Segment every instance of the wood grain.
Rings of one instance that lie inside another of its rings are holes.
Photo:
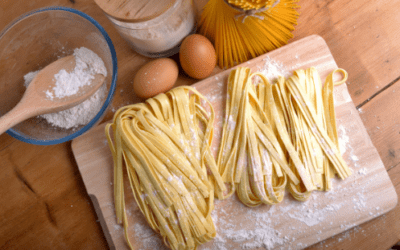
[[[295,40],[300,39],[311,32],[321,35],[326,41],[334,57],[338,63],[338,66],[349,70],[348,88],[356,107],[375,93],[400,76],[400,69],[395,66],[400,64],[400,47],[397,42],[400,38],[400,31],[398,28],[400,24],[400,16],[394,10],[400,9],[400,1],[384,1],[380,0],[368,2],[362,1],[334,0],[336,1],[300,1],[301,9],[299,10],[301,14],[294,32]]]
[[[108,249],[107,244],[96,217],[94,209],[86,192],[70,148],[70,142],[60,145],[43,147],[22,143],[4,133],[0,138],[0,230],[0,249]],[[374,1],[352,0],[332,0],[313,1],[299,0],[301,6],[299,22],[296,28],[292,42],[312,34],[318,34],[326,40],[338,65],[348,71],[350,78],[348,85],[349,92],[355,104],[359,105],[379,92],[377,97],[371,99],[370,105],[363,104],[361,116],[369,133],[373,132],[377,125],[369,123],[369,119],[376,119],[374,115],[384,117],[399,116],[399,111],[390,114],[384,106],[398,100],[391,95],[386,97],[386,91],[378,92],[388,85],[387,93],[399,83],[393,84],[400,75],[399,55],[400,51],[399,34],[399,1],[381,0]],[[0,30],[17,17],[27,12],[38,8],[55,5],[73,7],[90,15],[102,25],[110,36],[115,46],[119,64],[117,90],[110,110],[103,120],[110,120],[114,110],[123,105],[140,101],[132,92],[132,81],[135,73],[139,67],[150,60],[135,53],[121,37],[99,7],[92,0],[38,0],[34,1],[12,0],[2,0],[0,4]],[[309,249],[388,249],[399,240],[400,209],[398,205],[395,209],[380,217],[314,246]],[[379,152],[390,177],[400,195],[400,168],[398,157],[400,142],[395,132],[372,135],[372,141]],[[178,84],[191,84],[196,82],[180,73]],[[400,119],[389,119],[384,122],[388,128],[395,127]],[[380,96],[382,105],[370,112],[377,102],[373,101]],[[201,8],[208,0],[196,0],[195,4]],[[57,226],[52,225],[46,214],[52,214]],[[46,206],[38,205],[40,200],[49,204],[49,213],[46,212]],[[390,147],[396,152],[394,159],[387,154]],[[29,186],[37,190],[36,195],[30,191]],[[79,211],[73,210],[71,206],[79,205]],[[214,73],[222,71],[216,67]]]
[[[0,176],[0,196],[2,200],[0,230],[0,245],[2,249],[18,249],[31,247],[37,249],[64,249],[68,248],[81,249],[106,249],[107,245],[98,223],[90,200],[83,186],[82,180],[72,159],[72,155],[69,143],[52,146],[34,146],[15,140],[5,134],[0,141],[0,155],[2,172]]]
[[[279,232],[282,238],[286,236],[289,240],[273,247],[294,248],[302,248],[313,244],[385,213],[395,207],[397,203],[397,195],[376,150],[370,140],[361,120],[347,91],[346,85],[342,85],[335,88],[335,107],[339,130],[342,135],[350,137],[346,147],[345,159],[353,171],[353,175],[344,181],[334,181],[334,191],[327,193],[315,193],[309,202],[301,203],[294,201],[288,197],[280,204],[275,206],[260,206],[256,208],[246,208],[237,200],[233,198],[216,202],[215,209],[218,219],[215,223],[219,237],[224,237],[225,224],[219,224],[220,221],[228,221],[233,225],[228,228],[233,231],[238,229],[255,230],[258,226],[254,225],[254,218],[250,217],[249,210],[255,211],[260,216],[265,215],[274,216],[271,220],[275,226],[269,225]],[[72,149],[88,193],[96,197],[106,225],[103,229],[106,235],[110,234],[114,245],[118,249],[127,249],[127,245],[124,239],[122,228],[116,222],[113,199],[113,161],[106,139],[103,124],[82,137],[75,139],[72,144]],[[310,36],[247,62],[241,65],[250,68],[254,71],[262,69],[267,58],[281,62],[288,69],[307,68],[315,66],[323,80],[337,66],[324,40],[318,36]],[[200,92],[213,104],[215,114],[213,150],[216,156],[222,129],[226,97],[226,90],[227,78],[231,70],[227,70],[193,85]],[[140,240],[140,235],[137,231],[136,227],[146,228],[151,232],[133,199],[131,192],[128,187],[125,194],[128,214],[130,241],[134,244],[134,248],[145,249],[152,249],[155,245],[148,245]],[[235,249],[242,248],[242,243],[224,238],[224,247]],[[203,245],[199,249],[215,249],[218,244],[212,241]],[[296,218],[306,218],[311,216],[310,210],[315,214],[325,213],[311,219],[316,221],[302,221]],[[155,236],[147,238],[153,242],[161,241]],[[332,206],[341,207],[334,211],[329,210]],[[367,171],[363,175],[360,171]],[[233,215],[235,221],[230,220]]]

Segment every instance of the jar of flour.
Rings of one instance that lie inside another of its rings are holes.
[[[196,27],[194,8],[192,0],[150,0],[146,1],[138,0],[95,0],[95,1],[115,26],[124,39],[129,42],[133,49],[137,52],[148,57],[166,57],[178,53],[180,44],[185,37],[190,34],[195,33]]]

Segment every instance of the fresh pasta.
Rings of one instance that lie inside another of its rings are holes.
[[[348,167],[340,155],[337,144],[331,143],[337,141],[336,123],[333,102],[333,75],[335,71],[328,76],[323,89],[318,73],[314,67],[306,70],[298,70],[294,72],[294,75],[285,81],[281,76],[277,84],[269,85],[270,92],[269,109],[273,111],[277,109],[281,110],[282,123],[285,124],[286,130],[276,130],[281,138],[290,138],[290,142],[284,143],[284,147],[290,152],[291,159],[293,163],[293,167],[304,172],[309,176],[308,183],[299,184],[289,183],[289,190],[296,199],[301,200],[306,200],[309,196],[311,191],[316,190],[329,190],[331,187],[331,179],[335,172],[343,179],[347,177],[351,174]],[[346,81],[347,75],[344,70],[336,70],[344,73],[345,78],[341,81]],[[275,115],[275,120],[280,119]]]
[[[196,249],[198,245],[208,241],[215,237],[216,233],[211,214],[214,207],[214,193],[222,193],[225,188],[210,149],[213,137],[213,130],[214,112],[210,103],[199,93],[195,89],[188,87],[178,87],[165,94],[161,94],[142,103],[127,106],[117,110],[112,123],[106,125],[106,133],[114,161],[114,191],[115,207],[118,223],[123,223],[126,237],[129,246],[133,249],[127,234],[128,223],[125,209],[123,175],[123,168],[125,168],[134,197],[142,213],[153,230],[161,234],[166,245],[172,249]],[[209,113],[202,107],[201,102],[208,104]]]
[[[286,183],[293,197],[302,201],[306,200],[313,190],[329,190],[331,186],[331,178],[336,174],[343,179],[349,176],[351,172],[339,152],[333,98],[333,86],[344,82],[347,78],[347,73],[341,69],[336,70],[327,77],[323,89],[317,70],[313,68],[295,71],[293,76],[286,80],[281,76],[276,83],[270,83],[266,77],[260,73],[251,74],[250,69],[246,68],[237,68],[231,72],[228,81],[228,96],[226,104],[226,114],[220,150],[218,156],[217,163],[222,177],[229,187],[229,192],[223,197],[226,198],[236,192],[240,200],[247,206],[256,206],[262,203],[267,204],[276,204],[282,200]],[[344,78],[339,82],[335,83],[332,76],[337,72],[343,74]],[[259,76],[260,82],[256,87],[251,81],[255,76]]]
[[[273,84],[261,73],[251,73],[249,68],[240,67],[231,71],[228,80],[224,125],[218,155],[215,161],[211,151],[213,136],[214,111],[211,103],[192,87],[179,87],[141,103],[125,106],[115,113],[113,121],[106,126],[106,134],[114,162],[114,198],[117,221],[123,224],[126,240],[133,250],[127,231],[128,223],[125,207],[123,174],[125,168],[133,195],[141,211],[152,229],[160,234],[169,248],[183,250],[196,249],[198,245],[211,240],[217,235],[211,216],[214,206],[214,196],[224,200],[235,193],[243,204],[252,207],[262,204],[275,205],[283,200],[286,187],[295,199],[302,201],[306,200],[314,190],[326,191],[332,188],[331,178],[337,175],[343,179],[349,176],[351,172],[339,152],[333,93],[334,86],[346,82],[347,72],[339,68],[330,74],[323,85],[315,68],[304,70],[296,70],[290,78],[279,77]],[[341,81],[335,82],[333,76],[336,72],[344,75]],[[253,83],[257,77],[258,83]]]
[[[262,112],[262,108],[254,87],[251,83],[251,73],[249,68],[239,68],[232,71],[228,80],[228,96],[226,104],[226,114],[225,121],[217,163],[224,182],[228,183],[229,191],[223,198],[229,197],[236,190],[239,198],[243,203],[249,206],[256,206],[262,203],[273,205],[282,201],[288,177],[296,184],[299,180],[290,168],[286,158],[285,153],[282,149],[276,136],[269,124],[268,117]]]

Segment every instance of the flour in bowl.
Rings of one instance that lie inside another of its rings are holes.
[[[56,81],[55,86],[52,90],[46,91],[46,95],[49,99],[53,99],[55,97],[60,98],[76,94],[79,90],[79,88],[90,84],[95,74],[102,74],[107,77],[107,72],[104,63],[100,57],[92,51],[83,47],[74,50],[74,54],[76,61],[76,65],[73,71],[69,73],[62,69],[54,76]],[[107,87],[104,83],[92,96],[80,104],[69,109],[54,113],[46,114],[40,116],[52,125],[63,128],[68,129],[76,127],[80,125],[85,125],[93,119],[100,110],[106,96]],[[26,88],[39,71],[35,71],[29,73],[24,76],[25,84]]]

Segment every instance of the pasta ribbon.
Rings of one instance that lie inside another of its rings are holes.
[[[112,123],[107,124],[105,131],[114,161],[114,198],[117,222],[123,224],[127,244],[133,249],[128,236],[128,222],[125,209],[124,186],[123,176],[125,168],[133,195],[141,211],[152,229],[160,234],[169,248],[176,250],[196,249],[198,245],[212,240],[217,234],[210,214],[214,208],[214,195],[223,200],[236,192],[241,202],[250,207],[266,204],[272,205],[283,201],[286,185],[294,198],[301,201],[306,200],[314,190],[325,191],[332,188],[331,178],[337,175],[343,179],[351,175],[351,171],[343,159],[339,150],[333,94],[334,86],[346,82],[347,72],[341,69],[333,71],[322,86],[317,70],[313,67],[306,70],[296,70],[290,78],[279,77],[276,83],[272,83],[261,73],[251,73],[250,68],[240,67],[231,71],[228,80],[225,117],[219,151],[216,162],[211,151],[213,136],[214,111],[211,103],[193,88],[185,86],[176,88],[165,94],[161,94],[142,103],[125,106],[115,113]],[[342,81],[334,82],[334,73],[341,73],[343,77]],[[256,85],[252,81],[255,76],[261,81]]]
[[[208,241],[215,237],[216,231],[210,214],[214,208],[214,193],[221,195],[225,191],[225,187],[210,149],[213,137],[213,131],[214,111],[211,105],[201,94],[191,87],[179,87],[141,103],[123,107],[116,112],[112,123],[106,125],[106,134],[113,157],[114,163],[114,194],[116,215],[118,223],[123,223],[126,239],[131,249],[133,249],[127,234],[128,223],[125,208],[123,174],[123,168],[126,169],[131,189],[138,205],[152,229],[161,234],[166,245],[172,249],[196,249],[198,245]],[[210,112],[201,106],[201,102],[206,103]]]
[[[256,206],[262,203],[271,205],[279,203],[283,198],[288,176],[295,183],[300,182],[291,169],[287,161],[285,153],[280,145],[275,133],[270,125],[269,119],[262,110],[263,104],[259,100],[255,88],[251,83],[251,73],[249,68],[237,68],[231,72],[228,81],[228,96],[226,104],[226,114],[220,148],[217,161],[222,178],[229,186],[229,192],[223,195],[225,199],[236,191],[240,200],[248,206]]]
[[[347,78],[347,73],[341,69],[336,70],[328,76],[323,88],[316,68],[312,68],[305,70],[297,70],[292,77],[286,80],[281,76],[275,84],[270,83],[266,77],[260,73],[251,74],[250,69],[246,68],[238,68],[232,71],[228,80],[228,96],[226,104],[226,114],[221,144],[217,162],[222,177],[229,187],[229,191],[223,195],[225,199],[236,191],[240,200],[247,206],[256,206],[260,204],[275,204],[282,201],[286,184],[294,198],[303,201],[307,199],[314,190],[331,190],[331,178],[336,174],[343,179],[352,174],[339,152],[333,96],[333,86],[343,83]],[[345,76],[340,82],[334,83],[333,76],[335,72],[340,72]],[[262,81],[256,87],[251,80],[254,76],[258,76]]]

